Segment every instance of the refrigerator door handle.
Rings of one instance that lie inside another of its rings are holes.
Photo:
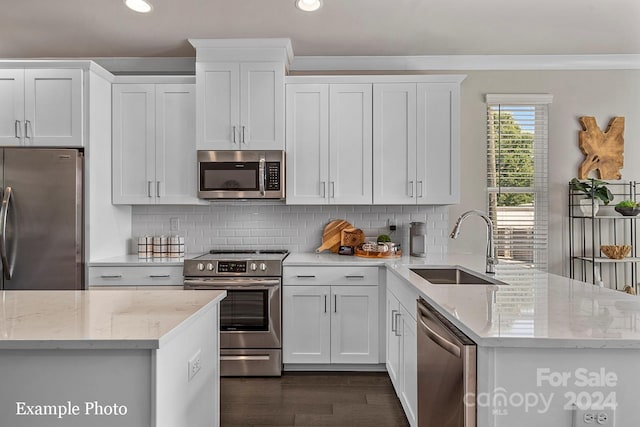
[[[1,228],[0,245],[0,254],[5,280],[11,280],[15,263],[15,247],[14,247],[11,255],[13,256],[9,261],[9,255],[7,251],[7,219],[9,216],[9,210],[12,205],[12,187],[6,187],[2,201],[2,205],[0,209],[0,224]],[[13,229],[15,234],[15,223]],[[15,235],[14,237],[14,243],[15,241]]]

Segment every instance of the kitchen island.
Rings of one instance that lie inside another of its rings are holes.
[[[484,256],[452,254],[423,259],[406,257],[386,260],[373,260],[327,254],[291,254],[285,262],[285,267],[318,266],[376,266],[386,269],[386,291],[388,312],[381,319],[381,328],[386,328],[386,365],[410,422],[414,421],[418,405],[416,389],[416,359],[421,356],[415,353],[416,301],[420,296],[477,344],[477,389],[476,398],[478,427],[530,427],[542,425],[571,427],[574,417],[584,417],[585,412],[574,412],[573,403],[588,408],[587,414],[614,416],[617,427],[635,427],[639,421],[635,411],[637,386],[640,382],[640,298],[556,275],[504,263],[497,266],[494,279],[505,284],[435,285],[410,270],[414,268],[461,266],[479,273],[484,272]],[[600,406],[617,406],[614,411],[591,410]],[[405,342],[397,344],[399,334]]]
[[[196,426],[217,426],[219,417],[219,381],[218,304],[227,294],[223,291],[165,291],[161,292],[125,290],[99,291],[5,291],[1,293],[0,314],[0,425],[16,427],[82,426],[169,427],[181,425]]]

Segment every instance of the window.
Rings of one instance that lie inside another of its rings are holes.
[[[502,264],[519,264],[547,271],[548,225],[548,106],[552,100],[552,95],[492,95],[486,95],[487,111],[488,212],[495,225],[495,239],[497,254]]]

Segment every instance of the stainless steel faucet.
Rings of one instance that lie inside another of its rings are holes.
[[[474,215],[480,216],[485,222],[487,226],[487,237],[486,260],[486,273],[495,274],[495,265],[498,264],[498,260],[496,256],[493,235],[493,224],[490,218],[483,212],[476,210],[472,210],[464,213],[459,217],[450,235],[451,239],[457,239],[460,231],[460,227],[463,221],[468,217]]]

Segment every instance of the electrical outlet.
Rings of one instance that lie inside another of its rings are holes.
[[[615,413],[614,408],[609,407],[594,409],[596,408],[580,409],[574,406],[573,427],[615,427]]]
[[[170,231],[173,233],[177,233],[179,229],[179,218],[177,217],[171,217],[170,220]]]
[[[200,371],[202,367],[201,362],[201,350],[199,350],[189,359],[188,364],[188,380],[191,381],[196,374]]]
[[[387,220],[388,224],[388,227],[390,231],[396,231],[397,229],[397,220],[395,219],[391,219],[391,218]]]

